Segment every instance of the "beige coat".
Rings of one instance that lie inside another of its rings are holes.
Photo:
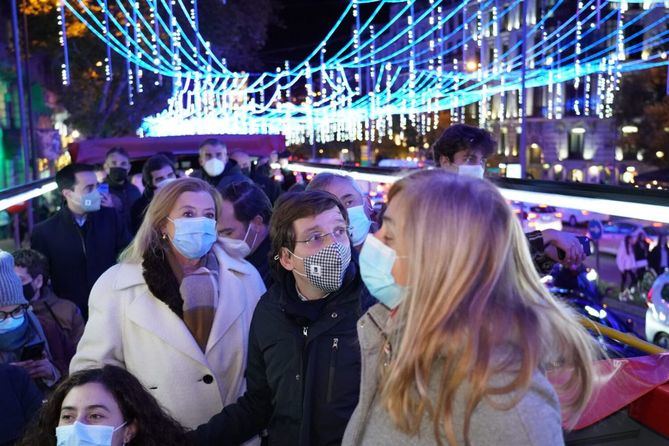
[[[389,311],[380,303],[369,309],[358,323],[358,333],[361,346],[362,362],[362,371],[359,402],[347,426],[341,446],[432,446],[437,444],[431,419],[424,417],[417,435],[411,436],[397,429],[380,401],[378,390],[378,368],[381,364],[379,356],[386,354],[380,350],[384,339],[381,331],[389,318]],[[477,406],[472,415],[469,436],[472,445],[556,446],[564,444],[559,403],[556,393],[544,375],[537,370],[533,376],[529,390],[511,410],[498,410],[485,399]],[[467,392],[467,386],[465,382],[456,393],[453,403],[453,424],[459,444],[465,444],[463,432]],[[494,388],[509,384],[512,376],[493,375],[491,384]],[[506,406],[516,395],[505,394],[494,398],[495,402]],[[429,390],[433,395],[438,392],[438,380],[432,379]],[[443,437],[442,444],[449,445]]]
[[[99,278],[92,290],[89,302],[90,317],[75,356],[70,365],[70,372],[111,364],[123,367],[134,374],[168,412],[185,427],[194,428],[206,422],[226,405],[234,402],[245,390],[244,372],[246,363],[249,327],[254,309],[265,288],[257,271],[246,261],[232,257],[218,244],[213,249],[220,265],[219,278],[220,298],[208,342],[204,354],[183,321],[164,303],[153,296],[143,278],[141,265],[124,263],[113,266]]]

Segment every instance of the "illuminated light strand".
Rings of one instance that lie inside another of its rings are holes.
[[[66,21],[64,0],[60,0],[59,3],[58,12],[59,38],[59,43],[63,51],[64,60],[61,66],[61,76],[62,84],[66,86],[70,86],[70,76],[69,53],[67,40]]]

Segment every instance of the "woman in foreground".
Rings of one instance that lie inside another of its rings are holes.
[[[594,344],[571,311],[548,293],[535,271],[521,227],[497,189],[489,182],[435,170],[425,171],[404,178],[391,188],[381,231],[368,237],[360,256],[361,275],[371,293],[380,301],[360,320],[358,329],[362,353],[362,377],[360,401],[346,430],[343,445],[429,445],[438,444],[553,445],[564,444],[559,401],[545,374],[546,369],[560,365],[574,369],[563,391],[572,397],[563,402],[573,415],[581,411],[592,390]]]

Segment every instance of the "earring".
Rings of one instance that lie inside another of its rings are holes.
[[[164,233],[163,233],[161,238],[163,239],[161,240],[167,240],[167,235]]]

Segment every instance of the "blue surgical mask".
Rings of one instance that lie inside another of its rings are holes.
[[[347,209],[351,231],[350,235],[353,246],[358,246],[362,244],[368,234],[371,223],[364,210],[364,205],[352,207]]]
[[[210,218],[202,217],[196,218],[178,218],[174,220],[167,218],[174,223],[175,232],[171,242],[175,249],[185,257],[189,259],[199,259],[209,252],[217,238],[216,225],[216,221]]]
[[[94,212],[100,210],[101,206],[101,193],[97,190],[93,190],[92,192],[85,194],[75,194],[74,199],[75,203],[86,213]]]
[[[363,281],[369,291],[373,296],[390,309],[394,309],[400,304],[406,293],[406,288],[397,284],[391,272],[394,264],[398,257],[395,251],[370,234],[367,237],[359,256],[360,273]]]
[[[117,427],[101,425],[88,425],[77,421],[70,425],[56,427],[57,446],[111,446],[114,433],[126,425],[125,422]]]
[[[1,321],[0,322],[0,334],[8,333],[14,331],[19,328],[24,324],[25,320],[25,312],[18,317],[19,318],[8,317]]]

